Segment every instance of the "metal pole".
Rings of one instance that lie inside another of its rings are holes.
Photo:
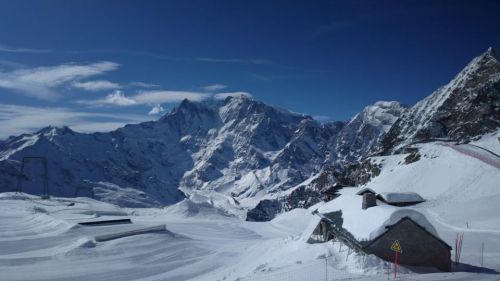
[[[327,265],[327,261],[328,255],[325,255],[325,281],[328,281],[328,276]]]
[[[483,267],[484,257],[484,242],[482,242],[481,255],[481,267]]]
[[[398,264],[398,251],[395,251],[395,265],[394,274],[394,278],[398,277],[397,276]]]
[[[25,167],[26,169],[26,164],[31,161],[41,161],[43,166],[43,186],[42,197],[47,198],[49,198],[48,175],[47,159],[43,156],[26,156],[22,158],[21,163],[21,168],[18,180],[18,184],[17,188],[18,192],[22,192],[22,183],[25,178],[27,178],[24,173]]]
[[[48,183],[48,175],[47,160],[44,156],[43,158],[41,158],[43,163],[44,169],[44,191],[48,199],[50,197]]]
[[[391,279],[390,278],[390,263],[387,263],[387,280]]]
[[[24,175],[24,168],[25,162],[23,157],[21,164],[20,172],[18,178],[18,183],[17,190],[19,193],[22,192],[22,183]]]

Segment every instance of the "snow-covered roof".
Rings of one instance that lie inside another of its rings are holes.
[[[362,209],[362,197],[355,194],[355,190],[348,189],[340,191],[341,197],[326,203],[317,209],[320,214],[325,214],[337,211],[342,211],[342,216],[343,222],[342,227],[348,231],[359,241],[370,241],[387,231],[386,227],[395,224],[403,218],[408,217],[434,235],[439,237],[435,229],[425,216],[411,208],[397,207],[378,202],[379,205],[366,209]]]
[[[414,203],[426,201],[417,193],[413,192],[383,192],[378,194],[378,196],[380,196],[382,200],[388,203]]]
[[[375,191],[370,188],[364,188],[362,189],[355,194],[358,195],[363,195],[365,193],[369,192],[374,194],[378,194]]]
[[[304,241],[308,241],[311,236],[316,228],[320,222],[321,221],[321,217],[316,215],[313,215],[308,225],[304,230],[302,233],[301,238]]]

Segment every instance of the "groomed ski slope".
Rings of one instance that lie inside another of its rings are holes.
[[[338,243],[307,244],[301,235],[314,218],[310,210],[299,209],[280,215],[271,222],[248,222],[226,215],[225,211],[212,206],[187,200],[164,209],[127,209],[85,198],[41,200],[34,196],[24,194],[2,193],[0,199],[0,280],[226,280],[325,280],[326,270],[330,280],[387,280],[387,263],[373,256],[359,256],[348,251]],[[420,147],[422,158],[408,165],[402,164],[403,156],[378,157],[374,160],[383,164],[382,173],[366,185],[378,192],[395,191],[417,191],[428,201],[416,206],[416,210],[426,215],[441,237],[452,246],[457,232],[465,232],[462,262],[478,266],[481,243],[485,243],[484,267],[500,271],[500,204],[500,172],[486,163],[462,154],[451,148],[436,144],[425,144]],[[401,268],[400,280],[499,280],[499,274],[468,272],[418,274],[407,268]],[[165,224],[168,231],[131,236],[103,242],[94,242],[94,236],[116,233],[159,225]],[[81,221],[112,219],[132,218],[132,224],[85,227],[76,225]],[[326,269],[324,255],[328,256]]]

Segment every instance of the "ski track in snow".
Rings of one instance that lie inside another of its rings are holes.
[[[463,154],[474,158],[494,167],[500,170],[500,158],[494,153],[484,148],[474,145],[458,145],[442,144],[445,146],[455,150]]]
[[[438,223],[442,226],[447,228],[450,229],[461,232],[473,232],[480,233],[499,234],[500,236],[500,230],[488,229],[481,229],[473,228],[459,227],[445,222],[436,212],[427,209],[426,213],[431,216],[435,220],[433,221]]]

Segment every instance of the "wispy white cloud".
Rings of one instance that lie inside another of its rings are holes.
[[[23,64],[16,62],[8,60],[0,59],[0,72],[5,70],[6,69],[18,69],[25,68],[27,67]]]
[[[105,80],[97,80],[95,81],[86,81],[84,82],[76,81],[71,84],[73,87],[83,89],[89,91],[98,91],[107,90],[118,89],[122,87],[117,83],[112,82]]]
[[[120,106],[143,105],[152,105],[166,103],[172,103],[179,102],[185,99],[188,99],[194,101],[201,101],[210,97],[211,95],[206,93],[182,91],[173,91],[160,90],[156,91],[144,91],[134,95],[127,96],[121,91],[116,91],[101,99],[87,100],[80,100],[76,103],[92,106],[107,106],[111,105]]]
[[[293,75],[287,74],[288,75],[266,74],[249,73],[250,76],[255,79],[262,81],[266,81],[266,82],[270,81],[288,79],[293,78]]]
[[[53,50],[43,49],[36,49],[24,48],[20,48],[12,47],[0,44],[0,52],[17,53],[51,53],[52,51]]]
[[[100,122],[95,122],[89,121],[76,123],[74,124],[70,124],[68,127],[75,131],[84,133],[101,132],[108,132],[122,127],[126,125],[127,124],[145,122],[143,121],[149,121],[147,120],[138,119],[138,121],[132,122],[125,121],[121,122],[114,122],[110,121]]]
[[[66,64],[49,67],[40,67],[32,69],[22,70],[16,71],[10,74],[18,80],[34,83],[37,83],[50,86],[57,86],[66,82],[87,77],[104,73],[109,71],[116,70],[119,66],[117,63],[106,61],[85,65],[71,64]]]
[[[127,106],[136,104],[136,101],[132,99],[127,97],[120,91],[115,91],[115,92],[107,96],[106,97],[104,101],[108,104],[112,104],[122,106]]]
[[[224,99],[228,97],[246,97],[251,98],[253,97],[250,93],[246,92],[238,91],[240,92],[235,92],[219,93],[214,95],[214,98],[217,99]]]
[[[61,107],[38,107],[24,106],[4,104],[0,104],[0,133],[0,140],[11,135],[18,135],[22,133],[32,132],[49,125],[58,126],[68,126],[73,129],[80,132],[109,131],[117,128],[129,123],[136,123],[149,120],[148,116],[129,114],[105,113],[100,113],[80,111]]]
[[[129,55],[147,57],[164,60],[175,61],[189,61],[213,63],[238,64],[253,64],[257,65],[268,64],[276,64],[270,60],[255,58],[225,58],[203,57],[181,57],[171,56],[161,53],[152,52],[146,51],[117,48],[105,49],[83,50],[60,50],[46,49],[24,48],[8,46],[0,44],[0,52],[21,53],[51,53],[80,54],[115,54],[119,53]]]
[[[270,64],[275,64],[271,61],[263,59],[247,58],[232,58],[226,59],[222,58],[202,57],[197,57],[199,58],[194,58],[195,61],[213,63],[226,63],[231,64],[229,63],[235,64],[233,63],[242,64],[253,64],[257,65]]]
[[[235,64],[267,65],[278,65],[277,63],[270,60],[257,58],[227,58],[205,57],[184,57],[172,56],[167,54],[154,52],[126,49],[116,48],[111,49],[82,50],[69,50],[63,51],[59,50],[58,52],[61,52],[71,54],[92,53],[93,54],[117,54],[117,53],[134,56],[147,57],[162,60],[178,62],[191,62],[212,63]]]
[[[15,91],[27,96],[31,96],[39,99],[50,100],[54,100],[58,98],[59,94],[50,87],[43,85],[15,80],[9,78],[5,78],[1,73],[0,76],[0,88],[3,88]]]
[[[52,100],[56,99],[60,96],[54,88],[72,82],[92,76],[102,74],[116,69],[120,66],[117,63],[105,61],[89,64],[65,64],[47,67],[40,67],[28,69],[20,69],[7,72],[0,72],[0,87],[18,92],[24,95],[31,96],[39,99]]]
[[[200,101],[206,99],[210,97],[210,95],[205,93],[184,91],[171,91],[161,90],[159,91],[145,91],[131,97],[134,100],[139,104],[151,104],[172,103],[179,102],[186,99],[194,101]]]
[[[218,91],[227,88],[227,85],[221,84],[211,84],[213,85],[209,85],[200,87],[202,89],[206,91]]]
[[[329,116],[323,115],[314,115],[313,118],[314,119],[318,121],[324,123],[322,122],[327,122],[332,120],[333,119]]]
[[[156,105],[149,111],[148,115],[156,115],[160,114],[166,110],[159,104],[158,104]]]
[[[172,56],[167,54],[142,50],[127,49],[121,48],[97,49],[92,49],[80,50],[76,49],[68,50],[60,50],[51,49],[15,47],[7,45],[0,44],[0,52],[35,54],[53,53],[74,55],[79,54],[122,54],[132,56],[148,57],[160,60],[179,62],[193,62],[208,63],[231,64],[263,65],[273,65],[279,67],[284,67],[276,62],[267,59],[257,58],[244,58],[246,57],[232,58],[206,57],[184,57]],[[136,85],[140,87],[142,86]]]
[[[160,85],[156,84],[147,83],[143,82],[135,81],[134,82],[130,82],[128,85],[132,87],[145,88],[153,88],[160,87]]]
[[[76,101],[76,103],[84,105],[95,106],[97,107],[109,105],[122,106],[129,106],[137,104],[135,100],[128,97],[121,91],[117,90],[112,93],[107,95],[106,97],[98,99],[84,100],[80,100]]]

